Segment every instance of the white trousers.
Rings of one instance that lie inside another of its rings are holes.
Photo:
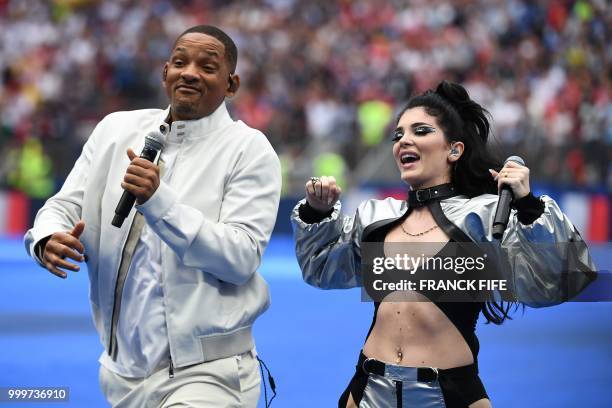
[[[101,390],[112,407],[118,408],[147,407],[156,408],[179,407],[239,407],[256,408],[259,399],[261,378],[259,372],[259,365],[254,349],[241,355],[216,360],[182,368],[174,368],[174,378],[169,378],[168,366],[145,378],[133,378],[123,377],[101,366],[99,379]]]

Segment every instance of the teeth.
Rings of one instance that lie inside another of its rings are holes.
[[[409,153],[402,155],[400,158],[401,162],[404,163],[411,162],[419,159],[419,156],[413,153]]]

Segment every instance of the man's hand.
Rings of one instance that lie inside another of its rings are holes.
[[[85,223],[81,220],[76,224],[71,232],[57,232],[50,236],[43,249],[42,259],[45,266],[49,271],[59,277],[63,278],[67,278],[67,273],[57,268],[63,268],[74,271],[80,271],[79,266],[65,260],[65,258],[70,258],[81,263],[84,259],[83,253],[84,247],[79,239],[85,227]]]
[[[160,182],[159,173],[159,167],[155,164],[145,159],[138,157],[131,148],[128,148],[127,154],[131,162],[127,169],[124,180],[121,184],[122,188],[131,193],[136,197],[137,204],[143,204],[152,196],[159,186]]]

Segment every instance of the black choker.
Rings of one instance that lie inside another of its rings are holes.
[[[451,197],[459,194],[453,184],[447,183],[428,188],[416,190],[410,190],[408,193],[408,202],[410,208],[425,206],[429,201]]]

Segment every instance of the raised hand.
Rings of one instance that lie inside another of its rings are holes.
[[[515,201],[528,195],[530,191],[529,178],[529,168],[513,161],[508,161],[502,169],[498,172],[492,169],[488,170],[498,183],[498,192],[503,184],[507,185],[511,188]]]
[[[306,196],[307,202],[312,208],[320,212],[325,213],[332,209],[334,205],[338,200],[341,194],[341,188],[336,183],[336,179],[332,176],[323,176],[319,178],[313,177],[305,184]]]

